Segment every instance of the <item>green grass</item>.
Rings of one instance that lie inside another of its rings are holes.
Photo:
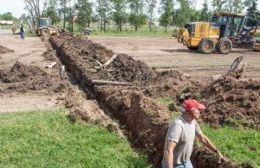
[[[260,132],[252,129],[238,128],[229,127],[227,126],[216,129],[210,127],[206,125],[202,125],[201,128],[203,130],[204,134],[208,136],[227,158],[237,163],[249,163],[255,167],[259,168],[260,166]]]
[[[94,29],[92,35],[97,36],[108,36],[125,37],[171,37],[173,32],[173,30],[169,30],[166,32],[161,28],[154,29],[153,28],[151,32],[148,28],[141,28],[136,31],[135,30],[130,28],[126,29],[123,29],[122,32],[118,32],[115,28],[111,29],[111,28],[104,32],[97,29]]]
[[[59,111],[53,112],[38,112],[10,114],[0,114],[0,120],[1,124],[0,129],[0,167],[7,168],[39,168],[43,167],[54,168],[136,168],[150,167],[147,162],[144,156],[133,151],[126,139],[119,138],[118,136],[106,129],[100,128],[96,126],[82,125],[77,123],[71,124],[65,116],[63,110]]]
[[[156,98],[156,101],[166,106],[167,108],[168,106],[168,110],[171,111],[170,115],[172,119],[173,119],[180,115],[181,114],[179,110],[178,109],[177,105],[176,104],[173,100],[172,98],[168,97],[160,97]]]
[[[172,103],[173,103],[172,99],[168,97],[160,97],[156,99],[157,101],[167,106],[168,106]]]

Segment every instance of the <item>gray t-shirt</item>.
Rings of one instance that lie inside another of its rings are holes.
[[[181,164],[186,162],[189,161],[193,150],[195,135],[200,134],[202,133],[200,128],[196,120],[194,120],[190,123],[184,120],[182,116],[180,116],[170,125],[167,133],[165,145],[165,149],[163,150],[166,150],[166,146],[168,142],[169,141],[173,141],[177,143],[175,148],[174,151],[174,164]]]

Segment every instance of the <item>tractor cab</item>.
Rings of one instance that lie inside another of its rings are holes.
[[[211,22],[215,24],[215,25],[220,27],[220,38],[226,37],[230,38],[234,38],[238,36],[241,30],[242,26],[243,25],[245,16],[241,14],[227,13],[215,13],[212,17]]]
[[[52,26],[51,21],[51,19],[49,18],[40,18],[38,22],[38,28],[52,27],[50,26]]]

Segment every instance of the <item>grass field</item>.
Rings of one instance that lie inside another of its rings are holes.
[[[126,139],[123,139],[105,129],[94,126],[77,124],[70,123],[64,114],[63,110],[59,111],[51,112],[38,112],[10,114],[0,114],[0,120],[1,124],[0,129],[0,140],[1,144],[0,149],[0,167],[9,168],[40,168],[44,167],[53,168],[135,168],[140,168],[151,167],[147,162],[144,156],[133,151]]]
[[[92,35],[97,36],[108,36],[125,37],[171,37],[172,33],[173,35],[173,30],[169,30],[166,32],[165,33],[163,29],[158,29],[150,31],[148,30],[150,29],[139,29],[138,31],[130,30],[124,30],[121,32],[116,31],[115,29],[112,29],[105,32],[98,30],[94,31],[92,34]]]
[[[260,167],[260,132],[252,129],[240,128],[236,128],[225,126],[218,129],[215,129],[210,127],[206,125],[202,125],[201,128],[206,135],[212,140],[225,156],[231,160],[236,162],[237,163],[249,163],[255,167],[258,168]]]

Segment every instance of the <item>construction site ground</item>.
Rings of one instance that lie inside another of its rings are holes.
[[[260,82],[246,79],[260,79],[260,53],[246,50],[235,50],[229,55],[212,54],[204,55],[189,51],[185,46],[178,44],[174,38],[153,38],[101,37],[91,36],[87,38],[64,33],[59,36],[51,36],[49,40],[45,38],[27,37],[23,40],[17,36],[13,36],[10,31],[0,29],[0,113],[44,110],[48,109],[65,108],[71,121],[79,120],[104,127],[116,133],[122,137],[127,137],[133,147],[147,154],[149,160],[156,168],[161,164],[162,154],[165,134],[172,116],[175,112],[180,110],[181,102],[178,98],[183,94],[191,94],[205,104],[207,108],[201,117],[201,122],[206,123],[212,128],[230,125],[240,128],[245,128],[259,130],[260,114]],[[202,148],[195,148],[192,160],[196,168],[216,167],[229,168],[252,168],[247,164],[238,165],[231,162],[217,163],[217,157]],[[216,82],[211,81],[212,76],[220,75],[226,72],[233,61],[237,56],[245,56],[246,70],[241,80],[231,77],[224,78]],[[168,106],[157,100],[168,97],[172,103]],[[259,152],[258,146],[254,145],[249,152]]]
[[[18,36],[13,36],[10,30],[0,30],[0,45],[1,45],[10,49],[14,52],[8,52],[0,55],[0,68],[2,71],[6,71],[10,70],[13,65],[18,61],[25,65],[31,65],[45,69],[46,65],[50,64],[50,61],[45,60],[42,54],[46,51],[46,47],[44,42],[42,42],[40,38],[31,37],[27,37],[23,40]],[[23,91],[21,86],[16,86],[17,92],[13,90],[3,92],[3,88],[10,87],[6,85],[8,84],[0,83],[0,87],[2,91],[0,93],[0,112],[14,112],[33,111],[51,109],[60,107],[59,101],[56,99],[63,94],[61,93],[57,94],[46,91],[48,89],[34,90],[28,92],[26,88]]]
[[[196,80],[201,80],[205,78],[209,78],[215,75],[220,75],[226,72],[229,68],[234,59],[239,56],[245,56],[244,60],[247,64],[245,76],[250,79],[260,79],[260,52],[253,52],[250,50],[238,49],[234,49],[231,53],[227,55],[219,54],[211,54],[207,55],[198,53],[195,51],[191,51],[185,46],[177,42],[177,40],[173,37],[134,37],[136,38],[128,37],[108,37],[90,36],[89,38],[94,41],[102,44],[115,52],[121,53],[125,53],[132,56],[135,59],[143,61],[150,66],[155,68],[160,71],[173,69],[189,75]]]

